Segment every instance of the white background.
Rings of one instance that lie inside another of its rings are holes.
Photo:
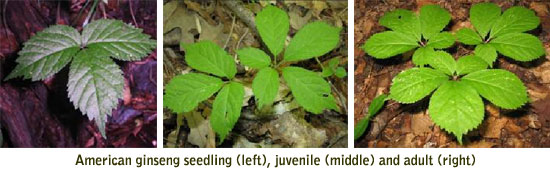
[[[344,149],[208,149],[161,149],[163,144],[162,125],[162,96],[158,95],[157,103],[158,120],[157,124],[158,148],[144,149],[23,149],[0,149],[0,174],[37,174],[96,174],[100,173],[111,174],[159,174],[163,173],[194,174],[277,174],[285,173],[300,174],[334,174],[338,175],[351,173],[366,174],[380,173],[387,174],[405,173],[420,174],[462,174],[466,173],[479,174],[485,173],[524,174],[535,172],[545,174],[550,165],[548,160],[550,149],[353,149],[353,122],[348,125],[348,144],[350,148]],[[375,158],[395,156],[401,153],[401,157],[430,154],[434,157],[434,166],[350,166],[326,167],[323,162],[326,154],[330,154],[335,156],[343,154],[362,154],[368,156],[373,154]],[[180,157],[180,167],[176,168],[169,166],[152,166],[137,168],[134,164],[130,166],[75,166],[77,155],[100,157],[108,156],[139,157],[145,154],[149,156]],[[237,154],[251,155],[256,154],[266,154],[273,167],[275,155],[284,156],[303,156],[309,153],[321,158],[321,166],[304,166],[277,168],[270,168],[250,166],[246,167],[238,167],[235,161]],[[353,13],[354,15],[353,1],[348,1],[348,91],[350,95],[348,99],[349,113],[348,121],[353,121],[354,106],[353,102],[354,78],[353,53],[354,49],[353,36],[354,32]],[[201,166],[189,167],[183,166],[183,157],[194,156],[203,157],[209,154],[216,154],[220,156],[233,156],[232,167],[228,168],[221,166]],[[463,166],[455,168],[449,166],[441,167],[437,165],[437,158],[439,154],[468,155],[475,154],[476,162],[474,166]],[[163,54],[162,49],[162,1],[158,1],[157,8],[157,56],[158,60],[157,77],[157,85],[162,85]],[[163,94],[163,88],[157,88],[157,94]]]

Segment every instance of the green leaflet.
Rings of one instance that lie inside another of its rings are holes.
[[[490,35],[492,39],[493,38],[513,33],[518,33],[528,31],[534,29],[539,25],[540,21],[539,17],[535,15],[534,11],[531,10],[524,7],[515,6],[506,10],[495,22],[491,29]]]
[[[456,136],[460,144],[462,144],[462,136],[472,129],[476,128],[482,121],[484,117],[484,105],[482,100],[479,96],[475,89],[474,89],[464,82],[448,81],[435,91],[430,100],[428,109],[431,117],[435,124]]]
[[[426,45],[427,47],[431,47],[439,49],[447,48],[452,46],[455,42],[455,39],[453,35],[449,32],[442,32],[440,33],[434,34],[429,40]]]
[[[414,37],[417,41],[421,41],[420,20],[419,22],[418,16],[411,11],[402,9],[398,9],[393,11],[385,13],[379,20],[380,25],[384,26],[395,31],[409,35]]]
[[[448,53],[444,51],[435,51],[435,59],[432,59],[430,63],[430,66],[448,75],[453,75],[456,70],[456,62],[452,56]]]
[[[256,75],[253,81],[252,85],[252,89],[254,93],[255,97],[258,102],[258,108],[271,104],[275,98],[277,94],[279,86],[279,77],[278,72],[274,69],[270,67],[265,67],[260,70]]]
[[[336,73],[334,73],[336,77],[341,78],[345,77],[346,75],[347,77],[347,72],[345,68],[341,67],[338,67],[335,72]]]
[[[507,109],[516,109],[520,107],[524,104],[529,101],[528,94],[527,96],[526,88],[518,77],[514,74],[505,70],[497,69],[491,69],[489,70],[483,70],[474,72],[467,75],[462,78],[462,81],[473,87],[482,96],[490,101],[494,104],[502,108]]]
[[[473,72],[486,69],[488,65],[483,59],[477,56],[471,55],[467,55],[469,56],[464,56],[460,58],[459,59],[457,62],[457,67],[456,74],[459,75],[464,75]]]
[[[470,9],[470,21],[482,38],[485,38],[491,29],[494,24],[500,16],[501,14],[501,8],[498,6],[492,3],[480,3],[473,5]]]
[[[173,78],[165,87],[165,95],[163,96],[164,106],[172,110],[173,112],[178,113],[189,112],[196,108],[200,102],[208,99],[222,87],[223,83],[221,79],[199,73],[186,73],[188,74],[179,75]]]
[[[476,45],[482,43],[482,39],[474,30],[467,28],[462,28],[456,32],[456,36],[459,41],[465,44],[470,45]]]
[[[232,129],[240,116],[242,106],[244,97],[244,88],[242,84],[234,82],[231,82],[223,87],[217,95],[213,103],[212,112],[210,118],[210,123],[213,129],[220,137],[220,142],[224,141],[226,136]]]
[[[428,68],[411,68],[400,73],[392,80],[393,84],[390,88],[390,93],[389,97],[392,99],[405,104],[413,103],[423,98],[431,93],[435,89],[441,85],[444,82],[448,80],[448,76],[443,73],[439,71]]]
[[[419,47],[414,53],[412,57],[412,62],[417,66],[421,66],[421,67],[429,64],[433,61],[431,60],[437,59],[437,55],[432,47]]]
[[[251,68],[260,69],[266,67],[267,67],[271,64],[271,60],[269,56],[264,52],[263,51],[256,48],[252,48],[250,47],[248,48],[244,48],[238,51],[237,52],[238,56],[241,61],[242,64]]]
[[[368,108],[368,112],[366,116],[360,120],[359,121],[354,128],[354,140],[356,140],[361,137],[366,130],[371,117],[372,117],[382,108],[384,104],[387,99],[387,95],[383,94],[374,98]]]
[[[191,67],[197,70],[204,72],[210,73],[214,75],[222,77],[226,77],[232,79],[236,73],[236,67],[233,58],[229,55],[222,49],[212,41],[200,41],[193,44],[181,45],[185,50],[185,59],[187,64]]]
[[[255,19],[257,29],[259,34],[263,41],[269,49],[272,54],[276,57],[283,49],[285,44],[285,40],[289,29],[289,18],[286,12],[276,7],[270,5],[266,7],[261,11],[257,15]]]
[[[443,8],[442,8],[438,5],[425,5],[421,7],[419,16],[421,27],[421,31],[424,38],[429,40],[432,37],[437,34],[442,30],[445,28],[445,27],[449,22],[451,18],[450,14]]]
[[[284,54],[284,61],[299,61],[321,56],[327,53],[336,47],[339,41],[340,28],[334,27],[323,22],[318,21],[310,23],[305,26],[296,33],[290,42]]]
[[[111,110],[118,105],[118,99],[122,97],[124,78],[122,72],[114,62],[109,58],[109,54],[101,51],[103,50],[87,49],[77,54],[71,64],[70,68],[68,84],[67,84],[70,101],[73,102],[74,106],[87,115],[90,120],[94,119],[100,130],[101,134],[105,137],[105,123],[107,115],[111,115]]]
[[[541,41],[536,37],[532,35],[524,33],[510,33],[498,37],[492,40],[489,44],[495,48],[499,52],[503,55],[507,56],[519,61],[530,61],[535,59],[545,54],[544,48]]]
[[[89,48],[100,48],[110,53],[113,58],[119,59],[125,61],[136,61],[148,55],[151,50],[155,48],[156,42],[150,39],[150,36],[142,33],[142,29],[136,28],[119,20],[101,19],[92,22],[85,26],[84,27],[82,33],[82,44]]]
[[[485,61],[491,68],[493,64],[493,63],[497,58],[497,53],[495,48],[488,44],[480,44],[478,45],[477,45],[474,51],[475,55],[479,57]]]
[[[32,79],[32,81],[43,80],[51,76],[59,71],[69,63],[74,55],[80,50],[80,34],[72,27],[61,25],[55,25],[38,32],[25,43],[23,49],[18,54],[19,56],[16,61],[18,64],[16,67],[5,79],[6,80],[21,76],[25,79]]]
[[[383,59],[391,57],[400,54],[418,47],[418,44],[416,40],[413,36],[407,35],[399,32],[391,31],[384,32],[375,34],[368,39],[363,47],[365,51],[370,55],[374,57],[379,59]]]
[[[286,83],[290,89],[298,104],[304,107],[306,111],[316,114],[322,113],[324,109],[329,109],[338,110],[334,97],[331,93],[331,89],[329,84],[320,76],[316,73],[299,67],[285,67],[282,71],[283,77]]]

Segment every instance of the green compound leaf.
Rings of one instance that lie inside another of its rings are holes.
[[[220,142],[222,142],[230,131],[231,131],[235,124],[238,120],[240,116],[241,110],[243,104],[244,94],[244,88],[242,84],[234,82],[231,82],[223,87],[217,95],[213,103],[212,112],[210,119],[210,123],[212,128],[220,137]]]
[[[329,84],[320,76],[316,73],[299,67],[285,67],[282,71],[283,77],[285,81],[290,89],[298,104],[300,104],[305,110],[315,114],[319,114],[323,112],[324,109],[329,109],[338,110],[335,100],[331,92],[331,88]]]
[[[430,38],[438,33],[445,28],[445,27],[449,22],[451,18],[450,14],[447,11],[447,10],[437,5],[425,5],[421,7],[419,17],[421,25],[421,30],[422,34],[425,39],[430,39]]]
[[[365,51],[370,55],[374,57],[379,59],[383,59],[391,57],[405,52],[413,49],[419,46],[416,40],[413,36],[404,34],[399,32],[391,31],[384,32],[375,34],[368,39],[363,47]]]
[[[248,47],[250,48],[244,48],[238,51],[237,52],[239,58],[242,64],[251,68],[260,69],[266,67],[268,67],[271,63],[271,59],[266,53],[261,50],[254,48]]]
[[[260,70],[256,75],[253,81],[252,85],[252,89],[254,93],[255,97],[255,98],[258,102],[258,108],[260,108],[264,106],[265,105],[271,105],[276,96],[278,91],[279,83],[279,77],[278,72],[274,69],[270,67],[265,67]]]
[[[164,106],[170,109],[176,113],[190,112],[197,107],[199,103],[209,98],[222,87],[223,83],[221,79],[199,73],[186,73],[188,74],[179,75],[173,78],[165,87]]]
[[[456,70],[456,62],[452,56],[448,53],[444,51],[436,51],[435,53],[436,57],[435,58],[431,60],[430,66],[431,66],[436,69],[441,71],[448,75],[453,75]]]
[[[321,56],[327,53],[336,47],[339,41],[340,28],[334,27],[326,23],[318,21],[319,22],[313,22],[308,24],[298,31],[290,42],[284,54],[284,61],[299,61]]]
[[[482,40],[478,34],[473,30],[468,28],[462,28],[456,32],[456,36],[459,41],[467,45],[476,45],[481,43],[482,41]]]
[[[478,32],[479,33],[481,37],[485,38],[501,14],[501,8],[495,4],[491,3],[480,3],[473,5],[470,9],[470,20],[472,24]]]
[[[236,67],[233,58],[229,55],[221,48],[212,41],[205,40],[193,44],[181,45],[185,50],[185,59],[188,65],[193,68],[200,71],[210,73],[214,75],[222,77],[226,77],[232,79],[236,73]]]
[[[436,34],[432,37],[431,37],[426,45],[426,46],[441,49],[450,47],[455,43],[455,39],[453,35],[449,32],[442,32]]]
[[[411,69],[404,71],[400,73],[392,80],[394,82],[390,88],[390,98],[399,102],[407,104],[413,103],[423,98],[431,93],[435,89],[441,85],[441,84],[449,79],[449,77],[443,73],[439,71],[429,68],[411,68]]]
[[[524,7],[516,6],[508,9],[497,19],[492,27],[490,34],[491,38],[502,36],[507,34],[523,32],[528,31],[534,29],[539,25],[540,21],[539,17],[535,15],[534,11],[531,10]]]
[[[137,61],[148,55],[156,46],[156,41],[150,39],[150,36],[142,33],[142,29],[134,27],[119,20],[101,19],[90,23],[83,28],[82,35],[82,43],[88,48],[100,48],[105,50],[111,54],[111,56],[117,59],[125,61]]]
[[[412,62],[417,66],[424,66],[429,64],[433,61],[431,60],[437,59],[437,56],[433,48],[429,47],[419,47],[414,53],[412,57]]]
[[[501,54],[519,61],[530,61],[535,59],[545,54],[544,48],[541,41],[536,37],[530,34],[522,33],[509,33],[511,34],[506,34],[498,37],[492,40],[489,44],[494,47],[497,51],[501,53]]]
[[[518,77],[514,74],[508,71],[499,69],[491,69],[487,70],[483,70],[471,73],[463,77],[462,81],[475,88],[479,94],[490,101],[494,104],[502,108],[507,109],[516,109],[524,104],[529,101],[527,93],[526,88]]]
[[[402,9],[399,9],[392,11],[385,14],[381,17],[379,21],[380,25],[384,26],[395,31],[406,34],[412,36],[418,40],[416,41],[420,41],[421,38],[420,23],[418,16],[411,11]]]
[[[360,120],[358,122],[354,128],[354,140],[356,140],[361,137],[366,130],[371,117],[372,117],[382,108],[384,104],[387,99],[387,95],[385,93],[374,98],[368,108],[368,112],[366,116]]]
[[[86,49],[77,54],[70,66],[69,77],[67,86],[68,88],[68,95],[74,106],[87,115],[90,120],[94,119],[100,130],[101,134],[105,137],[105,124],[107,115],[111,115],[111,110],[118,105],[118,99],[122,98],[124,79],[122,72],[116,64],[109,57],[109,53],[94,49]]]
[[[80,35],[77,30],[71,27],[62,25],[56,25],[47,28],[37,33],[24,43],[24,47],[18,54],[19,56],[16,61],[18,63],[14,70],[6,78],[6,80],[21,76],[25,79],[31,79],[34,81],[39,80],[43,80],[58,72],[70,62],[72,58],[80,49]]]
[[[276,7],[272,6],[267,6],[261,11],[257,14],[255,20],[258,32],[263,41],[274,56],[277,56],[283,49],[285,44],[285,40],[287,36],[289,29],[289,18],[286,12]]]
[[[464,75],[473,72],[481,70],[486,69],[488,65],[483,59],[477,56],[471,55],[467,55],[469,56],[464,56],[460,58],[459,59],[457,62],[457,75]]]
[[[454,81],[448,81],[435,91],[430,100],[428,109],[431,117],[435,124],[456,136],[459,143],[462,144],[462,136],[479,125],[480,125],[484,117],[484,105],[482,100],[476,91],[466,83]]]
[[[497,52],[495,48],[488,44],[481,44],[477,45],[474,51],[474,54],[479,57],[483,59],[491,68],[494,62],[497,58]]]

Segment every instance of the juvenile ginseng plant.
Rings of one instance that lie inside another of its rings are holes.
[[[413,55],[413,62],[417,67],[399,73],[392,81],[389,96],[383,95],[375,98],[369,107],[368,115],[355,126],[355,139],[359,139],[367,127],[369,118],[375,115],[382,107],[385,101],[390,99],[405,104],[414,103],[432,94],[429,101],[428,112],[433,122],[440,127],[456,136],[459,143],[462,144],[462,136],[479,125],[483,120],[485,111],[482,97],[499,107],[506,109],[517,109],[529,101],[526,88],[516,75],[503,69],[486,69],[491,67],[497,56],[496,49],[504,55],[520,61],[528,61],[539,57],[544,54],[540,40],[529,34],[520,33],[534,28],[538,26],[539,21],[532,11],[521,7],[513,7],[509,9],[501,16],[499,7],[493,4],[484,3],[473,6],[470,12],[471,21],[478,33],[470,29],[460,29],[456,34],[460,41],[473,45],[478,44],[475,49],[474,54],[461,57],[456,61],[450,54],[444,51],[436,51],[430,48],[429,43],[425,50],[417,49]],[[415,19],[414,13],[404,10],[398,10],[385,14],[380,20],[380,24],[394,30],[392,34],[377,33],[367,40],[364,48],[367,53],[375,58],[380,59],[406,52],[412,49],[414,43],[411,39],[419,35],[423,38],[430,38],[433,34],[427,33],[427,37],[424,28],[432,28],[443,29],[448,23],[447,12],[436,6],[430,5],[421,7],[419,19]],[[394,27],[398,24],[404,26],[420,26],[419,32],[410,32],[415,30]],[[433,20],[422,20],[424,15],[431,16]],[[395,49],[389,48],[400,48],[398,53]]]
[[[283,60],[277,64],[277,56],[283,51],[289,27],[289,19],[287,13],[273,6],[268,6],[258,13],[255,19],[258,33],[274,58],[258,48],[246,48],[236,51],[242,65],[259,70],[255,76],[252,85],[253,92],[259,107],[272,104],[278,92],[279,84],[279,77],[281,73],[296,100],[305,110],[317,114],[322,113],[324,109],[339,110],[331,93],[330,84],[324,80],[320,74],[303,68],[292,66],[284,67],[282,63],[299,61],[321,56],[327,53],[338,45],[340,29],[321,22],[314,22],[308,24],[296,33],[285,50]],[[239,119],[244,97],[244,87],[235,77],[236,67],[234,59],[221,48],[211,41],[201,41],[194,44],[181,44],[185,52],[185,60],[190,67],[204,73],[189,73],[174,77],[166,86],[164,98],[164,105],[175,113],[189,112],[195,109],[199,103],[208,99],[217,92],[212,107],[212,112],[209,119],[212,128],[220,137],[220,141],[223,141]],[[344,76],[337,63],[330,63],[326,75]]]
[[[323,22],[313,22],[306,25],[295,34],[286,48],[282,59],[278,64],[278,57],[284,48],[286,39],[289,29],[289,18],[286,12],[274,6],[268,6],[258,13],[255,20],[260,37],[267,47],[273,58],[262,50],[255,48],[244,48],[236,52],[242,64],[248,67],[259,70],[253,81],[252,89],[257,100],[260,108],[265,105],[270,105],[274,100],[277,94],[279,86],[279,73],[281,73],[286,84],[290,89],[298,104],[308,111],[315,114],[320,114],[326,109],[339,110],[332,95],[330,84],[323,79],[318,73],[300,67],[292,66],[283,66],[285,62],[294,62],[306,60],[324,55],[335,48],[339,41],[340,28],[333,27]],[[335,72],[342,72],[342,67],[338,68],[338,59],[329,61],[329,66],[325,68],[322,65],[325,76],[329,76]]]
[[[55,74],[71,62],[67,87],[70,102],[91,120],[95,120],[101,134],[105,137],[105,125],[107,117],[118,104],[118,99],[122,98],[124,82],[124,78],[120,69],[111,58],[126,61],[136,61],[148,55],[156,47],[156,42],[150,39],[150,36],[142,33],[142,29],[136,28],[118,20],[101,19],[92,22],[85,26],[80,34],[75,28],[64,25],[55,25],[47,28],[37,33],[24,43],[24,48],[18,53],[17,66],[4,80],[20,77],[34,81],[43,80]]]

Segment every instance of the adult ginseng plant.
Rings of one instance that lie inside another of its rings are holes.
[[[23,49],[17,54],[20,56],[16,59],[17,65],[13,71],[4,79],[7,80],[18,77],[35,81],[45,79],[55,74],[71,62],[70,67],[67,88],[70,102],[91,120],[95,120],[101,134],[105,138],[105,124],[108,116],[117,105],[123,93],[124,78],[120,69],[110,57],[123,61],[136,61],[148,55],[156,47],[156,42],[150,39],[150,36],[142,33],[142,29],[136,28],[119,20],[102,19],[94,21],[83,27],[82,34],[74,28],[64,25],[57,25],[51,26],[37,33],[24,43]]]
[[[277,95],[280,80],[279,75],[281,74],[296,100],[305,110],[317,114],[322,113],[324,109],[339,110],[331,93],[330,84],[326,82],[320,74],[303,68],[292,66],[281,66],[283,62],[294,62],[321,56],[335,48],[338,43],[340,29],[329,25],[323,22],[314,22],[306,25],[296,33],[285,50],[283,60],[277,64],[277,56],[283,51],[289,27],[289,19],[287,13],[273,6],[268,6],[258,13],[255,19],[258,33],[273,56],[273,59],[262,50],[255,48],[246,48],[239,50],[237,54],[241,64],[250,68],[259,69],[252,83],[252,89],[259,107],[271,104]],[[204,73],[189,73],[174,77],[166,86],[164,98],[164,105],[176,113],[188,112],[194,110],[200,102],[207,100],[217,92],[212,107],[212,112],[209,118],[212,129],[219,135],[222,142],[238,120],[240,116],[244,95],[244,86],[235,78],[236,67],[234,59],[221,48],[211,41],[202,41],[192,44],[181,44],[185,52],[185,60],[190,67]],[[331,63],[325,75],[336,74],[341,77],[341,72],[335,63]]]
[[[355,139],[359,138],[367,128],[369,118],[375,115],[377,111],[381,109],[385,101],[390,99],[405,104],[414,103],[431,94],[435,90],[429,101],[428,111],[433,122],[440,127],[456,136],[459,143],[462,144],[462,136],[479,125],[483,121],[485,109],[481,96],[499,107],[506,109],[517,109],[529,101],[526,88],[516,75],[503,69],[486,69],[491,67],[497,56],[495,48],[504,55],[523,61],[531,60],[544,54],[540,40],[530,35],[517,33],[538,27],[538,19],[531,10],[520,7],[512,7],[500,17],[500,7],[496,13],[493,5],[484,3],[473,6],[470,12],[472,23],[476,29],[480,29],[477,33],[470,29],[461,29],[456,34],[460,41],[470,44],[479,44],[472,55],[463,56],[456,61],[451,55],[443,51],[435,51],[430,48],[422,51],[418,49],[413,55],[413,62],[417,67],[399,73],[392,81],[389,96],[382,95],[374,99],[369,108],[368,114],[355,127]],[[376,34],[367,40],[364,49],[370,55],[378,59],[385,58],[379,56],[384,54],[378,52],[391,52],[390,56],[408,51],[417,42],[407,38],[420,35],[424,38],[424,28],[431,28],[431,26],[441,26],[446,20],[444,27],[448,21],[447,19],[427,20],[422,20],[424,14],[430,15],[437,14],[442,12],[426,12],[441,8],[431,5],[422,7],[418,20],[411,12],[404,13],[402,9],[384,15],[380,21],[382,25],[392,29],[402,37],[396,38],[391,35],[385,35]],[[397,24],[408,26],[420,25],[420,33],[411,33],[409,29],[405,31],[398,27],[393,26]],[[389,21],[381,22],[389,16],[395,16],[396,13],[409,14],[408,16],[399,16]],[[388,49],[392,47],[402,48],[399,53]],[[518,43],[511,43],[510,37],[519,38]],[[520,18],[531,22],[525,23],[517,22]],[[491,13],[493,17],[479,13]],[[490,18],[490,20],[480,19],[481,17]]]

